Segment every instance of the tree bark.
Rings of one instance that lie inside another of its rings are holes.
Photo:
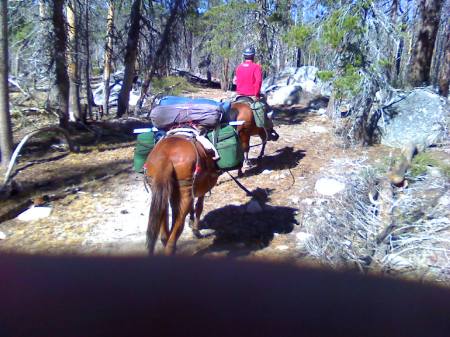
[[[413,86],[429,85],[430,80],[430,71],[434,47],[439,24],[440,13],[442,8],[443,0],[420,0],[419,5],[419,9],[420,17],[418,25],[418,33],[415,41],[410,63],[408,81]]]
[[[12,152],[13,145],[12,136],[12,129],[9,108],[8,72],[8,1],[1,1],[0,18],[0,151],[1,157],[0,157],[2,166],[7,167],[9,163]]]
[[[85,5],[85,44],[86,52],[85,69],[86,85],[87,107],[87,111],[82,112],[83,122],[85,122],[86,116],[86,112],[92,119],[92,107],[94,103],[91,85],[90,82],[91,66],[90,59],[91,55],[90,50],[90,33],[89,24],[90,20],[89,5],[89,0],[85,0],[84,7]]]
[[[103,75],[104,87],[104,93],[103,112],[108,115],[109,112],[109,104],[110,88],[111,64],[113,49],[113,36],[115,7],[114,4],[114,0],[109,0],[108,3],[107,26],[107,39],[105,47],[104,71]]]
[[[68,61],[68,73],[70,82],[69,97],[69,121],[84,121],[84,118],[81,113],[80,104],[80,84],[78,52],[78,28],[76,16],[77,14],[77,0],[69,0],[67,7],[68,35],[67,57]]]
[[[131,25],[128,34],[124,65],[125,63],[125,69],[122,87],[119,96],[118,101],[117,118],[122,116],[128,111],[129,96],[132,86],[133,79],[135,76],[135,64],[137,56],[137,49],[139,40],[140,20],[141,0],[134,0],[131,10],[130,17]]]
[[[57,101],[57,113],[59,116],[59,123],[62,128],[67,128],[68,124],[68,110],[69,88],[69,79],[67,71],[66,60],[65,54],[67,41],[66,26],[66,22],[64,14],[64,0],[53,0],[53,12],[52,19],[54,36],[53,47],[53,57],[55,65],[55,73],[56,77],[55,81]]]

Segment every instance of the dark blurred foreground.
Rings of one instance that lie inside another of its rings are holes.
[[[450,290],[395,280],[361,276],[357,274],[296,268],[292,266],[179,257],[127,258],[0,256],[0,336],[203,336],[207,337],[224,336],[307,336],[336,336],[355,337],[374,336],[411,337],[450,336]]]

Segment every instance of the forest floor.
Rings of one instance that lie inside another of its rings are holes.
[[[146,255],[145,238],[150,196],[144,187],[142,174],[133,173],[132,164],[135,137],[131,134],[120,137],[104,137],[98,144],[82,146],[80,153],[55,152],[49,157],[35,152],[28,158],[21,159],[14,179],[20,188],[20,193],[0,202],[0,235],[0,252],[11,252],[49,254],[116,255]],[[259,162],[253,161],[253,165],[239,181],[249,189],[267,196],[264,208],[260,212],[252,213],[252,201],[232,180],[226,173],[220,176],[218,183],[206,197],[203,215],[206,237],[202,239],[195,238],[187,225],[178,244],[178,254],[205,256],[223,256],[242,259],[258,259],[302,262],[306,256],[302,246],[303,234],[303,211],[317,195],[315,184],[320,177],[332,178],[337,162],[340,170],[346,170],[346,163],[353,160],[363,160],[368,164],[378,165],[395,150],[381,146],[363,148],[344,148],[333,135],[331,121],[325,116],[313,111],[308,113],[278,114],[275,121],[280,140],[268,143],[265,156]],[[33,204],[51,207],[51,213],[48,217],[32,221],[21,221],[15,216]],[[195,97],[226,98],[227,94],[219,90],[204,89],[195,93]],[[260,150],[258,138],[252,138],[251,158],[256,158]],[[78,142],[87,142],[87,136],[78,137]],[[157,250],[162,249],[158,242]]]

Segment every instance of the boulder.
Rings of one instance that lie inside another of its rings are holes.
[[[446,137],[447,131],[448,120],[450,113],[448,101],[429,89],[423,88],[418,88],[408,92],[401,92],[391,100],[395,102],[383,108],[384,114],[378,121],[378,126],[381,131],[381,143],[392,147],[403,148],[410,144],[416,145],[420,150],[427,147],[440,142]]]
[[[267,97],[267,103],[271,106],[300,106],[303,108],[316,108],[325,107],[331,94],[331,84],[323,82],[317,77],[318,68],[311,66],[304,66],[299,68],[287,68],[275,75],[267,77],[263,82],[261,90]]]
[[[328,196],[331,196],[341,192],[345,190],[345,184],[334,179],[328,178],[322,178],[318,179],[315,185],[315,190],[320,194]]]

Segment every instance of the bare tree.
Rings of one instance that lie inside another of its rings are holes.
[[[111,68],[111,64],[113,49],[113,41],[114,19],[114,13],[115,11],[114,0],[108,0],[107,27],[107,39],[105,47],[104,70],[103,74],[104,88],[104,95],[103,110],[105,114],[109,114],[109,105],[108,105],[110,93],[109,83],[110,83]]]
[[[60,127],[67,128],[68,120],[68,109],[69,87],[69,79],[67,71],[66,59],[65,54],[67,41],[66,26],[66,22],[64,12],[64,0],[53,0],[53,13],[52,18],[54,38],[53,49],[53,57],[55,65],[55,73],[56,77],[55,80],[57,107],[57,112],[59,116]]]
[[[67,56],[68,62],[68,73],[70,82],[69,97],[69,119],[72,121],[85,120],[81,114],[80,103],[80,82],[78,65],[78,28],[76,16],[78,7],[77,0],[70,0],[67,5],[68,36]]]
[[[125,69],[122,87],[119,96],[118,100],[117,117],[121,117],[128,109],[129,95],[132,87],[132,83],[135,76],[135,64],[137,56],[137,49],[139,40],[140,22],[141,0],[134,0],[131,10],[130,17],[130,27],[128,33],[127,43],[124,63]]]
[[[12,130],[9,109],[8,71],[8,26],[7,22],[8,14],[8,1],[1,1],[0,18],[0,95],[0,142],[1,162],[2,166],[7,167],[11,156],[13,144],[12,139]]]
[[[443,0],[420,0],[419,7],[420,18],[418,24],[418,31],[416,40],[415,40],[409,68],[408,82],[414,86],[418,86],[429,83],[430,79],[430,71],[434,46],[439,25],[440,14],[443,3]]]

